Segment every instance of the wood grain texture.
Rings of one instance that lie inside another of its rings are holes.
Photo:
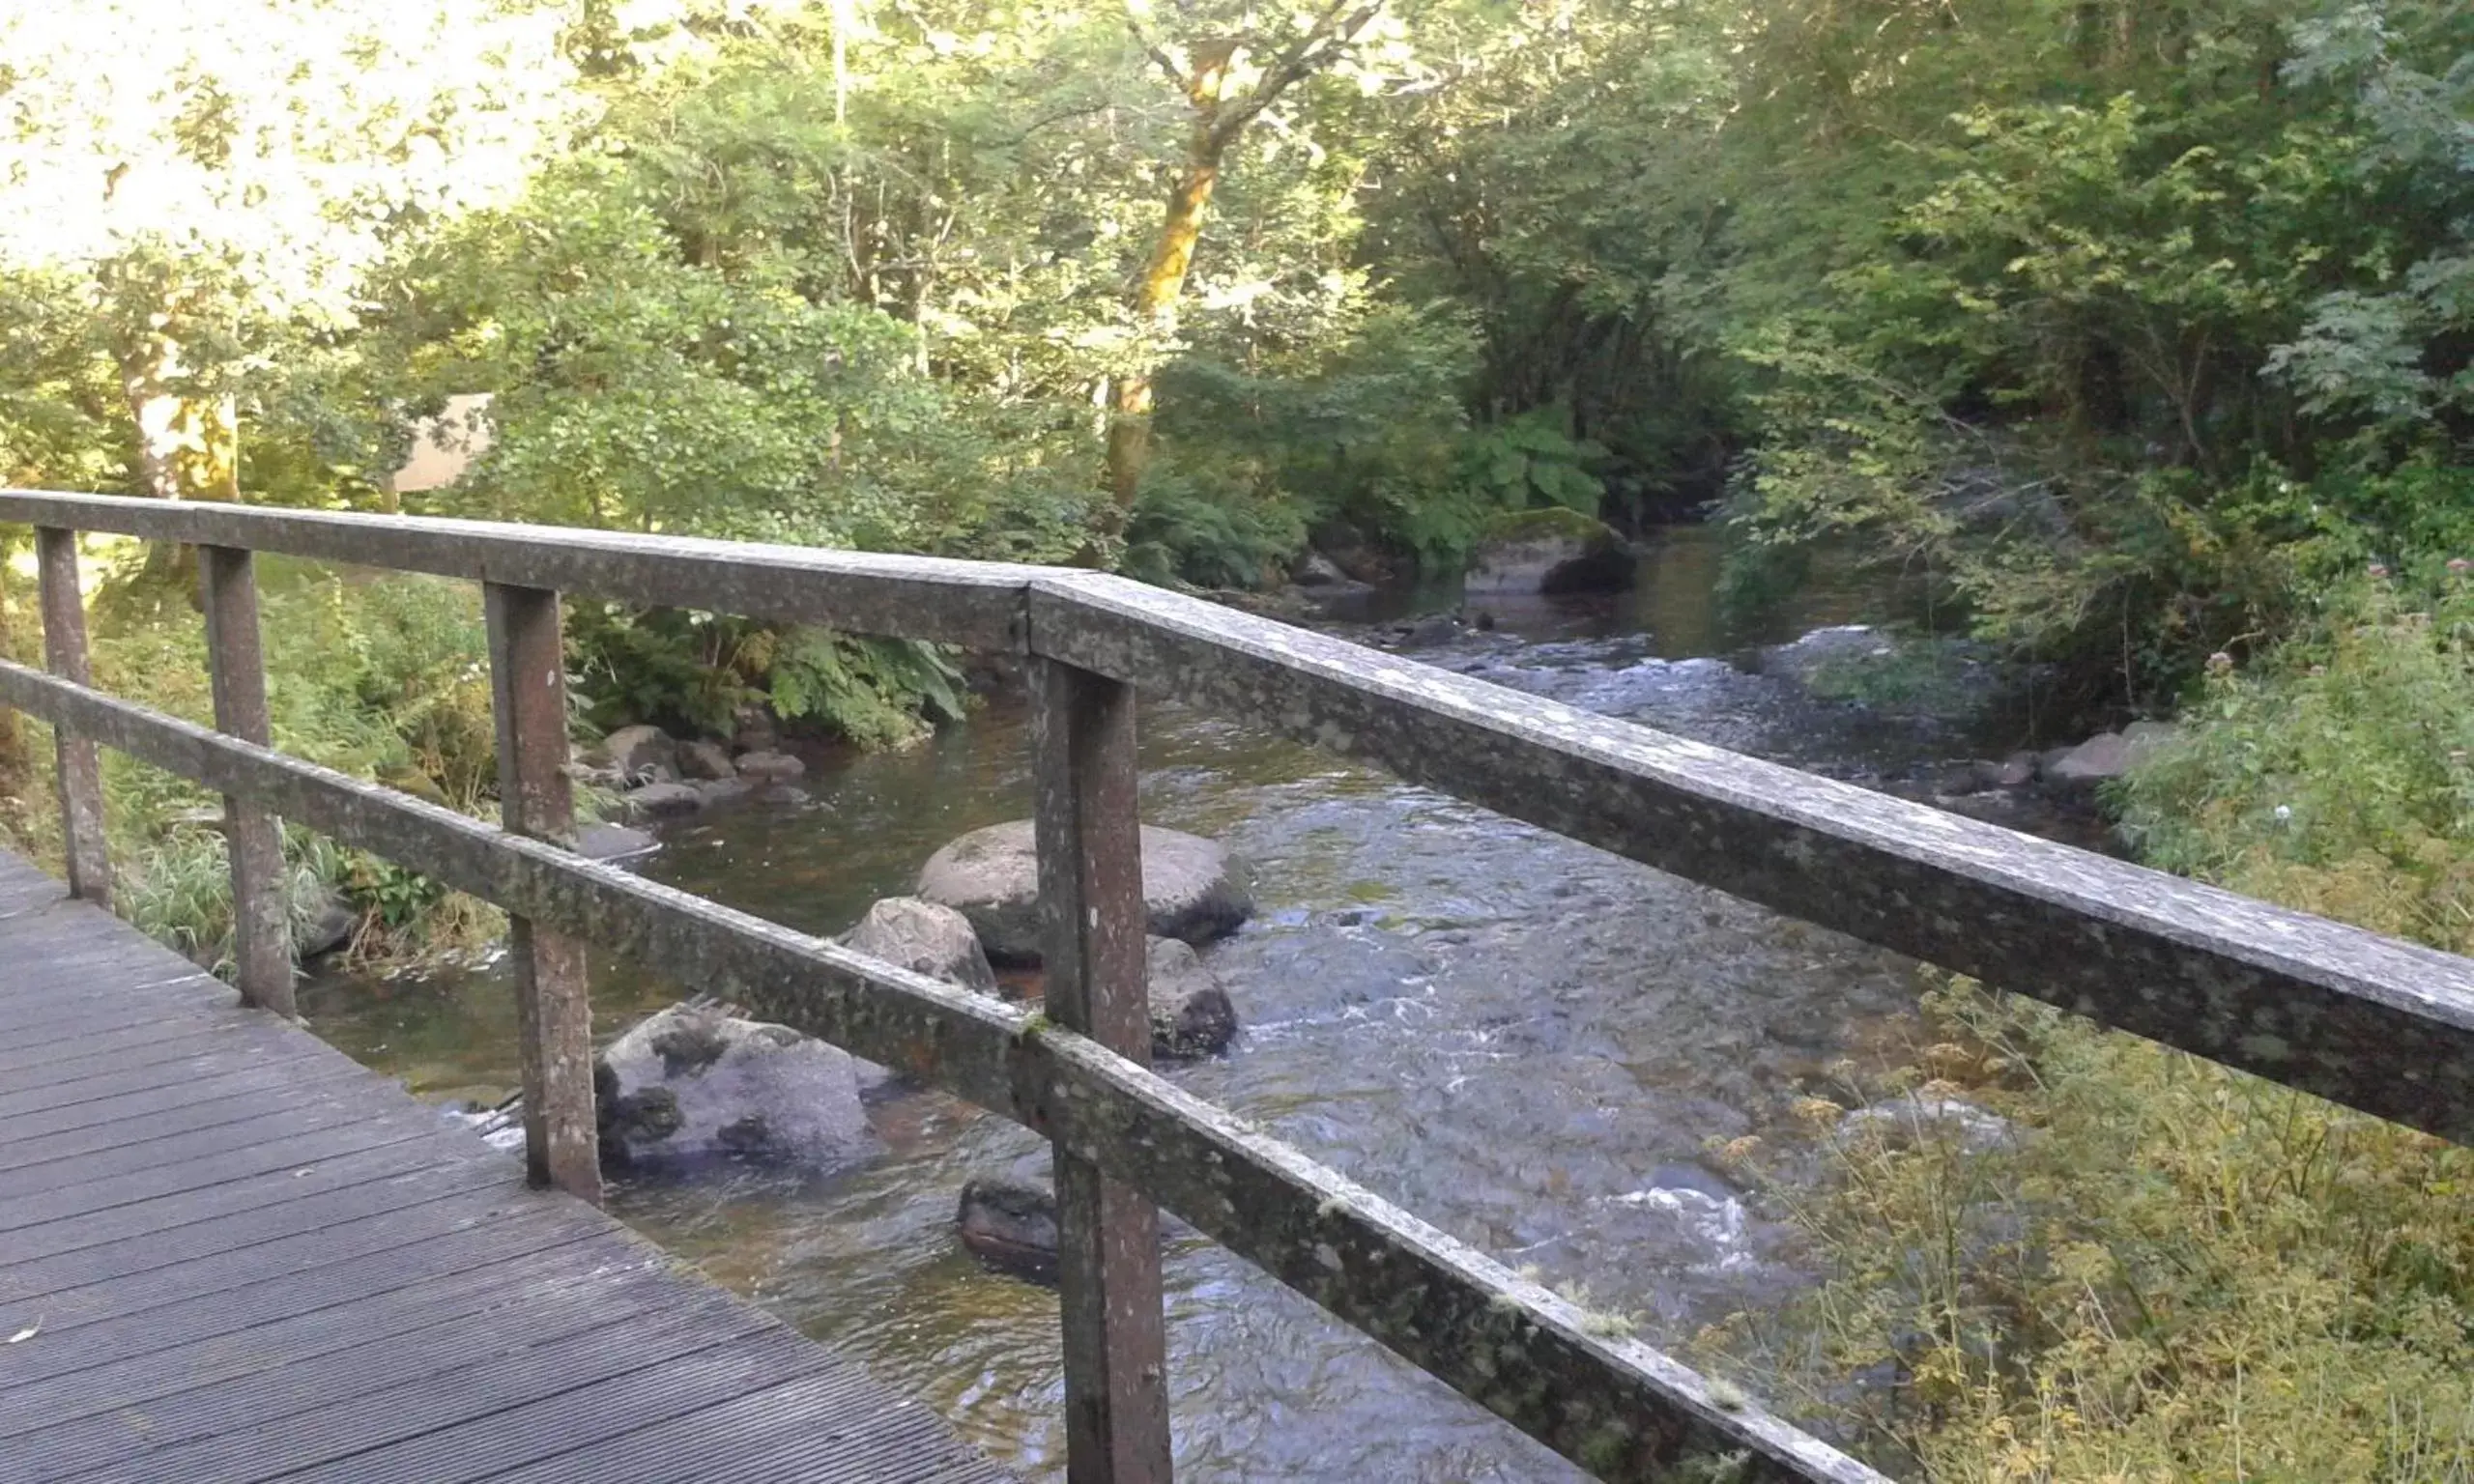
[[[223,823],[234,900],[234,977],[245,1002],[289,1017],[295,1013],[293,959],[278,820],[256,803],[226,795]],[[245,549],[210,546],[199,548],[199,569],[216,726],[222,731],[264,746],[272,739],[253,555]]]
[[[596,1205],[602,1199],[593,1089],[591,1019],[584,941],[518,915],[510,920],[508,948],[517,1006],[528,1174],[535,1185],[552,1185]],[[574,807],[568,768],[567,711],[560,599],[554,591],[491,583],[484,589],[503,824],[510,832],[562,846],[574,842]]]
[[[35,1333],[0,1350],[0,1476],[14,1484],[60,1480],[232,1484],[280,1478],[430,1483],[507,1477],[607,1479],[656,1460],[661,1480],[929,1480],[997,1484],[1002,1473],[964,1448],[934,1413],[718,1289],[579,1200],[526,1188],[522,1167],[288,1021],[235,1004],[182,960],[12,856],[0,853],[0,1006],[34,1032],[56,1012],[101,1020],[112,1048],[85,1057],[76,1034],[0,1068],[0,1334]]]
[[[1034,697],[1035,824],[1047,1013],[1058,1024],[1143,1067],[1149,1065],[1152,1037],[1147,1006],[1145,913],[1136,798],[1136,697],[1124,684],[1050,662],[1032,662]],[[1150,1484],[1172,1477],[1158,1213],[1147,1196],[1061,1143],[1054,1149],[1069,1473],[1075,1484]]]

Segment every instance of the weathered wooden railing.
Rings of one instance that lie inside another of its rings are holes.
[[[577,942],[592,942],[926,1080],[1050,1136],[1057,1164],[1070,1474],[1079,1482],[1167,1479],[1169,1450],[1155,1201],[1582,1468],[1608,1478],[1655,1478],[1682,1460],[1740,1455],[1746,1476],[1846,1481],[1880,1476],[1643,1344],[1597,1335],[1576,1306],[1148,1071],[1133,703],[1137,690],[1235,715],[1640,862],[2448,1139],[2474,1143],[2474,963],[1109,577],[1071,571],[507,526],[0,490],[0,521],[37,527],[49,673],[0,662],[0,699],[56,727],[72,889],[106,898],[98,742],[225,793],[230,802],[242,993],[271,1010],[290,1011],[272,817],[294,819],[508,908],[514,919],[532,1177],[596,1199],[588,1018]],[[1016,653],[1031,671],[1048,1014],[1036,1015],[570,854],[559,594],[723,612]],[[479,581],[485,589],[500,739],[503,829],[269,750],[250,569],[255,550]],[[218,732],[103,695],[88,684],[75,532],[98,531],[200,547]]]

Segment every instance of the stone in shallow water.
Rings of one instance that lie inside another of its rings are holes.
[[[658,840],[648,832],[623,825],[605,822],[594,822],[581,827],[577,833],[576,852],[589,859],[600,861],[621,861],[652,853],[659,848]]]
[[[1053,1274],[1058,1243],[1057,1210],[1053,1190],[1044,1184],[1007,1176],[972,1178],[963,1187],[957,1213],[957,1230],[965,1246],[988,1262],[1012,1271],[1043,1279]]]
[[[860,1104],[851,1058],[837,1048],[786,1027],[737,1018],[706,1006],[676,1005],[643,1021],[608,1048],[596,1071],[596,1089],[602,1102],[604,1156],[632,1163],[688,1161],[723,1155],[752,1156],[784,1162],[830,1166],[872,1153],[877,1146]]]
[[[1615,591],[1628,587],[1634,579],[1635,561],[1618,533],[1595,518],[1566,509],[1522,511],[1502,517],[1490,524],[1470,552],[1463,588],[1469,595],[1549,595]]]
[[[734,776],[733,759],[727,748],[715,742],[700,741],[682,744],[677,751],[677,765],[682,777],[691,782],[728,779]]]
[[[1176,1059],[1195,1058],[1215,1054],[1225,1048],[1236,1033],[1238,1016],[1218,976],[1198,956],[1192,946],[1178,939],[1152,937],[1147,946],[1148,1003],[1155,1056]]]
[[[656,783],[636,789],[624,796],[624,803],[634,816],[640,818],[661,818],[677,817],[695,813],[704,807],[705,799],[694,785],[673,783]]]
[[[985,993],[995,993],[996,980],[968,919],[952,908],[912,898],[893,898],[877,900],[842,940],[845,947],[948,983]]]
[[[935,852],[921,872],[915,894],[921,899],[957,909],[969,919],[989,958],[996,963],[1034,964],[1040,960],[1037,870],[1032,822],[1022,819],[967,833]],[[1142,872],[1148,933],[1199,945],[1232,931],[1252,914],[1252,902],[1241,871],[1222,846],[1198,837],[1147,825],[1141,827]]]
[[[599,748],[601,754],[625,782],[632,784],[675,781],[678,759],[676,742],[661,728],[646,725],[623,727],[609,733]]]
[[[734,802],[750,797],[757,792],[755,785],[740,778],[724,778],[700,783],[693,785],[704,805],[707,807]]]
[[[753,751],[739,756],[735,764],[738,776],[760,785],[786,784],[805,776],[805,764],[797,757],[778,752]]]
[[[298,957],[304,960],[348,947],[360,927],[362,913],[347,895],[331,886],[318,888],[321,894],[313,911],[296,916],[293,926],[295,951]]]

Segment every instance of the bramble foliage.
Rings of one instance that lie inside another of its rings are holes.
[[[2238,1477],[2456,1482],[2474,1469],[2474,1344],[2463,1319],[2474,1282],[2474,1153],[1958,980],[1929,999],[1930,1035],[1912,1067],[1867,1093],[1913,1085],[1927,1096],[1962,1097],[2014,1122],[2016,1138],[2002,1147],[1967,1149],[1955,1125],[1928,1125],[1921,1137],[1893,1136],[1893,1125],[1842,1126],[1839,1103],[1815,1098],[1804,1106],[1827,1184],[1793,1213],[1828,1276],[1784,1317],[1740,1318],[1707,1340],[1847,1430],[1885,1466],[1934,1479],[1994,1484]]]
[[[1930,1478],[1985,1481],[2229,1477],[2457,1481],[2473,1474],[2474,1153],[1961,981],[1927,998],[1931,1033],[1907,1069],[1854,1091],[1858,1099],[1908,1087],[1973,1101],[2015,1122],[2022,1134],[2001,1148],[1968,1150],[1956,1135],[1893,1140],[1840,1126],[1840,1101],[1807,1101],[1821,1187],[1794,1211],[1827,1276],[1786,1322],[1739,1319],[1720,1339],[1726,1353],[1790,1373],[1812,1410],[1833,1415],[1888,1459],[1913,1459]],[[2118,789],[2125,828],[2146,861],[2245,892],[2461,953],[2474,945],[2474,568],[2461,558],[2355,575],[2334,588],[2303,632],[2248,666],[2222,655],[2183,717],[2183,737],[2146,758]]]
[[[2332,594],[2316,631],[2291,640],[2248,674],[2225,665],[2183,714],[2190,731],[2125,781],[2123,822],[2147,862],[2239,890],[2461,953],[2474,949],[2474,581],[2461,566],[2416,582],[2390,575],[2357,579]]]

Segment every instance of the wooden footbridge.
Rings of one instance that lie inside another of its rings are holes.
[[[0,1058],[0,1476],[12,1484],[204,1481],[717,1481],[992,1484],[1003,1477],[924,1406],[897,1398],[856,1366],[705,1282],[584,1202],[527,1186],[522,1166],[287,1020],[237,1006],[228,987],[14,857],[0,854],[0,1010],[13,1029]]]
[[[0,521],[36,528],[47,670],[0,661],[0,702],[53,726],[71,897],[13,858],[0,867],[0,1479],[771,1481],[990,1479],[933,1416],[672,1264],[600,1215],[582,945],[588,941],[930,1082],[1050,1137],[1058,1184],[1068,1470],[1077,1484],[1166,1481],[1172,1471],[1156,1213],[1165,1207],[1586,1471],[1610,1479],[1879,1480],[1881,1475],[1644,1343],[1606,1334],[1578,1307],[1149,1071],[1134,744],[1136,688],[1259,724],[1639,862],[2456,1142],[2474,1140],[2474,963],[1094,573],[496,525],[0,490]],[[1038,1013],[951,986],[571,854],[561,593],[898,636],[1019,656],[1031,678],[1048,1000]],[[511,912],[529,1156],[519,1171],[294,1026],[277,817],[373,851]],[[271,750],[252,572],[257,550],[479,582],[488,611],[503,816],[497,827]],[[238,996],[109,919],[99,744],[224,793],[234,887]],[[152,712],[91,687],[78,572],[81,530],[197,547],[216,710],[214,727]]]

